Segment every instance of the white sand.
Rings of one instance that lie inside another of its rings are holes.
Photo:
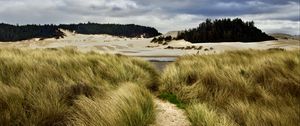
[[[179,47],[192,46],[193,44],[184,40],[179,40],[175,41],[172,41],[168,43],[168,46]]]
[[[180,31],[172,31],[168,32],[167,33],[163,35],[161,35],[165,37],[170,36],[173,38],[177,37],[179,32]]]
[[[66,31],[62,31],[66,33],[66,37],[60,39],[56,39],[52,38],[39,41],[38,39],[34,39],[17,42],[0,42],[0,47],[4,47],[27,48],[31,49],[40,48],[50,48],[73,47],[78,48],[79,50],[84,52],[91,51],[95,51],[101,53],[111,53],[113,54],[118,53],[131,56],[178,56],[198,53],[203,54],[217,53],[229,50],[255,49],[281,48],[290,49],[299,49],[300,45],[299,40],[287,40],[271,41],[259,42],[247,43],[235,42],[213,43],[204,43],[194,44],[187,42],[183,40],[175,41],[170,42],[169,45],[161,45],[150,43],[151,39],[141,38],[122,38],[114,36],[108,35],[88,35],[76,34]],[[203,49],[198,52],[198,50],[191,50],[169,49],[164,49],[169,46],[175,47],[179,47],[194,46],[203,46]],[[204,51],[205,48],[210,49],[212,46],[213,50]],[[170,32],[169,35],[174,35],[176,32]],[[151,46],[152,48],[147,47]]]
[[[156,117],[155,123],[149,126],[190,126],[191,124],[188,119],[186,115],[185,114],[184,110],[182,110],[176,107],[175,105],[168,102],[157,99],[154,100],[156,107],[157,114]]]

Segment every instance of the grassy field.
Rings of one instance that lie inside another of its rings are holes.
[[[167,99],[185,109],[190,120],[194,126],[252,126],[256,125],[267,126],[295,126],[299,125],[300,119],[300,51],[286,51],[273,49],[275,50],[261,51],[250,50],[246,51],[235,51],[212,55],[203,55],[185,56],[180,58],[175,62],[169,65],[161,76],[160,81],[161,85],[159,89],[161,93],[160,97]]]
[[[48,49],[24,50],[8,48],[0,50],[0,125],[6,126],[13,125],[42,125],[117,126],[141,126],[153,123],[156,114],[152,94],[158,94],[158,98],[167,100],[185,110],[189,119],[194,126],[250,126],[254,125],[269,126],[297,126],[300,121],[300,50],[288,51],[277,49],[262,51],[253,50],[228,52],[219,54],[203,55],[193,55],[180,57],[177,61],[167,66],[160,75],[150,63],[139,59],[120,55],[97,54],[93,52],[82,53],[70,48],[58,49]]]
[[[99,126],[137,126],[146,125],[152,122],[155,116],[154,107],[151,92],[157,90],[157,73],[151,64],[141,60],[119,55],[104,55],[93,53],[80,53],[73,49],[26,50],[12,49],[0,49],[0,125],[4,126],[9,125],[74,125],[78,126],[82,125]]]

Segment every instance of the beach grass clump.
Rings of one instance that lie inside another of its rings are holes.
[[[154,105],[150,92],[157,89],[157,73],[151,64],[145,61],[135,58],[119,55],[99,54],[91,52],[87,53],[82,53],[70,48],[58,49],[38,49],[34,50],[4,49],[0,49],[0,125],[95,125],[99,126],[116,125],[133,126],[148,125],[154,118]]]
[[[160,79],[161,83],[160,90],[161,94],[168,93],[175,95],[178,100],[185,104],[185,108],[192,124],[196,126],[225,125],[284,125],[295,126],[299,124],[300,118],[300,55],[299,50],[290,51],[274,50],[267,50],[263,51],[253,50],[247,50],[245,51],[231,51],[218,54],[185,56],[181,57],[175,62],[169,65],[164,71]]]
[[[107,97],[103,98],[97,98],[93,100],[86,97],[80,97],[77,101],[74,106],[74,113],[71,117],[72,123],[74,125],[85,125],[90,126],[88,125],[99,126],[105,125],[112,126],[121,126],[125,125],[132,126],[137,126],[139,125],[144,126],[148,124],[152,123],[155,115],[153,105],[154,107],[151,94],[146,90],[142,88],[136,84],[131,83],[127,83],[122,85],[119,89],[112,91],[108,93]]]

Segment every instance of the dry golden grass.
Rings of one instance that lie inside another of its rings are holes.
[[[237,125],[244,125],[251,126],[255,125],[268,126],[295,126],[299,125],[300,119],[300,56],[299,50],[291,51],[272,50],[266,51],[261,51],[250,50],[246,51],[236,51],[213,55],[198,55],[181,57],[174,63],[167,67],[161,77],[161,81],[160,92],[175,95],[184,105],[188,115],[191,121],[194,126],[211,126],[218,125],[222,126]]]
[[[152,65],[144,61],[138,59],[117,55],[102,55],[91,52],[89,53],[80,53],[73,49],[26,50],[12,49],[0,49],[0,125],[77,125],[106,126],[112,125],[125,126],[137,126],[149,124],[154,120],[154,107],[151,94],[147,89],[154,90],[157,88],[157,74]]]
[[[67,48],[65,49],[29,50],[9,49],[0,49],[0,125],[75,125],[83,126],[87,125],[96,126],[137,126],[150,124],[155,116],[153,101],[150,91],[156,91],[158,84],[157,80],[158,75],[151,64],[141,60],[119,55],[102,55],[95,53],[80,53],[73,49]],[[297,126],[300,120],[300,54],[299,50],[294,51],[274,50],[258,51],[253,50],[228,52],[215,55],[198,55],[181,57],[166,68],[160,78],[160,97],[169,100],[187,111],[188,117],[194,126],[215,126],[260,125],[265,126],[280,125]]]

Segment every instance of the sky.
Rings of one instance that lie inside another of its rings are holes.
[[[300,27],[300,4],[299,0],[0,0],[0,22],[12,24],[53,24],[89,22],[102,23],[138,24],[141,25],[154,27],[163,33],[170,31],[187,29],[196,27],[208,18],[212,19],[229,18],[240,18],[246,21],[254,21],[256,26],[267,33],[286,33],[295,35],[299,35]]]

